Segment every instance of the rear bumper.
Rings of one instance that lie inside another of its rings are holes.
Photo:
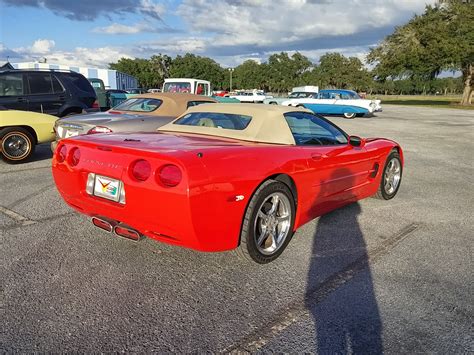
[[[58,191],[66,202],[77,211],[90,217],[96,217],[111,220],[116,223],[122,223],[134,229],[144,236],[166,243],[197,250],[210,252],[234,249],[238,244],[240,229],[241,217],[232,217],[230,223],[226,218],[233,215],[228,212],[232,206],[218,206],[213,190],[205,185],[190,187],[185,183],[175,188],[166,188],[158,186],[153,176],[144,182],[132,181],[127,172],[127,168],[120,162],[94,166],[94,173],[119,179],[124,183],[126,204],[122,204],[98,197],[89,195],[86,191],[87,177],[91,169],[81,166],[82,162],[89,164],[108,161],[106,153],[96,150],[93,156],[83,153],[80,164],[72,169],[67,162],[59,164],[53,156],[52,169],[53,175]],[[221,199],[221,203],[228,204],[225,200]]]

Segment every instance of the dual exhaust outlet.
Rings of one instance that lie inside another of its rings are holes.
[[[97,217],[92,217],[91,222],[97,227],[110,233],[113,233],[118,236],[131,240],[135,241],[139,241],[143,237],[141,233],[134,229],[130,227],[120,223],[113,221]]]

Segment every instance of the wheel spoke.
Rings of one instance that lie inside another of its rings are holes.
[[[276,213],[280,200],[278,195],[274,195],[273,197],[272,195],[272,201],[271,199],[272,206],[270,210],[268,211],[268,215],[272,215]]]
[[[261,246],[264,241],[268,238],[270,234],[268,233],[269,231],[267,227],[266,226],[262,226],[262,231],[260,235],[257,240],[257,246]]]
[[[278,246],[277,236],[278,234],[275,230],[272,234],[271,232],[270,234],[272,238],[272,243],[270,247],[271,249],[276,250]]]
[[[259,210],[257,216],[263,219],[265,219],[269,216],[263,212],[264,211]]]

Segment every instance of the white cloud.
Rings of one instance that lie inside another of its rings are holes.
[[[38,39],[33,43],[31,47],[28,48],[29,52],[30,52],[34,54],[44,54],[50,52],[55,46],[55,42],[54,40],[42,39]]]
[[[92,31],[96,33],[109,34],[134,34],[139,33],[145,31],[150,28],[145,24],[141,23],[133,25],[130,26],[116,23],[114,23],[108,26],[94,28]]]
[[[109,46],[96,48],[77,47],[71,51],[59,50],[54,49],[55,44],[53,40],[39,39],[34,42],[31,46],[13,49],[15,54],[10,60],[19,62],[36,61],[41,58],[46,58],[49,63],[54,63],[66,65],[81,66],[91,66],[105,68],[112,62],[116,62],[120,57],[132,58],[136,56],[132,53],[137,48],[122,48]],[[1,44],[1,51],[8,51],[8,49]]]
[[[192,31],[196,31],[201,33],[210,32],[215,34],[214,45],[250,45],[263,46],[273,45],[283,42],[293,42],[329,36],[343,36],[352,35],[363,30],[370,30],[377,31],[378,28],[395,25],[422,11],[427,3],[434,3],[435,0],[372,0],[363,1],[357,0],[336,1],[284,0],[237,1],[233,0],[210,1],[204,0],[184,0],[178,9],[178,13],[189,25]]]

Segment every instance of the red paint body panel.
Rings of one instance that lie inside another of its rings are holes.
[[[288,176],[294,184],[297,203],[295,229],[320,215],[349,203],[375,194],[380,183],[381,174],[387,155],[395,147],[402,153],[400,147],[394,142],[383,139],[368,139],[363,147],[354,147],[350,145],[326,146],[290,146],[254,143],[208,136],[162,133],[135,133],[85,136],[62,140],[69,153],[74,146],[81,150],[80,163],[72,168],[68,162],[58,162],[56,154],[53,158],[53,174],[58,190],[69,205],[89,216],[105,217],[130,226],[147,236],[165,242],[204,251],[219,251],[232,249],[238,246],[242,220],[248,203],[257,187],[269,177],[283,174]],[[125,205],[86,194],[87,177],[90,172],[121,180],[124,184],[126,199]],[[174,164],[182,170],[183,179],[176,187],[165,187],[159,183],[156,172],[165,164]],[[143,182],[135,180],[131,174],[130,167],[137,159],[146,159],[152,165],[152,176]],[[379,166],[377,174],[372,177],[375,165]],[[244,196],[238,202],[236,196]]]

